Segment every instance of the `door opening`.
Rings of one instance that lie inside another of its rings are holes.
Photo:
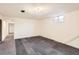
[[[2,40],[2,20],[0,18],[0,43]]]
[[[9,23],[8,26],[9,26],[8,29],[8,33],[10,34],[14,34],[14,23]]]

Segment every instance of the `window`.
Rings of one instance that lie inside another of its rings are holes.
[[[58,23],[63,23],[64,21],[64,16],[56,16],[55,18],[55,22]]]

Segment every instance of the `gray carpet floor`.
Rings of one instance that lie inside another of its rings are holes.
[[[40,36],[36,36],[38,37],[27,38],[19,39],[15,40],[16,48],[16,55],[79,55],[79,49],[77,49],[75,48],[61,43],[51,40],[48,39]]]

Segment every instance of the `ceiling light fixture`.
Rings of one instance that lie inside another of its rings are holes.
[[[21,10],[22,13],[26,12],[24,11],[26,10]]]

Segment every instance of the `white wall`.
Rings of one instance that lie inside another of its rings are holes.
[[[7,30],[6,21],[4,20],[4,16],[0,15],[0,19],[2,20],[2,41],[4,41],[4,40],[7,35]]]
[[[8,28],[9,28],[8,25],[10,23],[15,23],[12,21],[13,20],[8,17],[4,17],[3,15],[2,20],[2,40],[3,42],[8,35],[9,35]]]
[[[15,27],[14,32],[15,30],[14,35],[14,39],[22,38],[26,37],[37,36],[39,35],[39,26],[38,28],[39,24],[39,21],[34,19],[27,19],[15,18]]]
[[[4,40],[8,35],[9,33],[8,29],[9,31],[8,27],[9,29],[8,24],[10,23],[14,24],[14,39],[22,38],[27,37],[36,36],[40,35],[40,21],[35,19],[27,19],[19,18],[7,17],[3,17],[3,18],[2,22],[3,20],[2,25],[2,38],[3,42]]]
[[[2,41],[4,41],[4,40],[7,35],[7,28],[6,24],[7,24],[5,20],[4,21],[4,16],[0,15],[0,19],[2,20]]]
[[[79,40],[78,40],[75,42],[74,41],[73,45],[71,44],[73,43],[70,44],[69,44],[74,37],[79,36],[79,9],[78,11],[74,11],[66,14],[64,15],[65,19],[64,17],[64,23],[60,24],[62,23],[56,23],[54,22],[54,18],[53,17],[46,19],[44,19],[42,24],[43,26],[43,31],[41,33],[42,36],[49,38],[53,40],[54,40],[67,44],[71,45],[74,46],[75,43],[78,43],[79,43]],[[77,44],[78,49],[79,48],[79,44]],[[75,38],[73,41],[76,40]],[[76,46],[75,45],[75,47],[76,47]]]
[[[2,41],[3,41],[6,35],[4,34],[5,32],[5,24],[3,23],[5,23],[4,19],[2,15],[0,15],[0,19],[2,20]]]
[[[7,25],[6,21],[2,20],[2,40],[3,42],[6,37],[8,33],[7,32],[7,28],[6,23]]]

